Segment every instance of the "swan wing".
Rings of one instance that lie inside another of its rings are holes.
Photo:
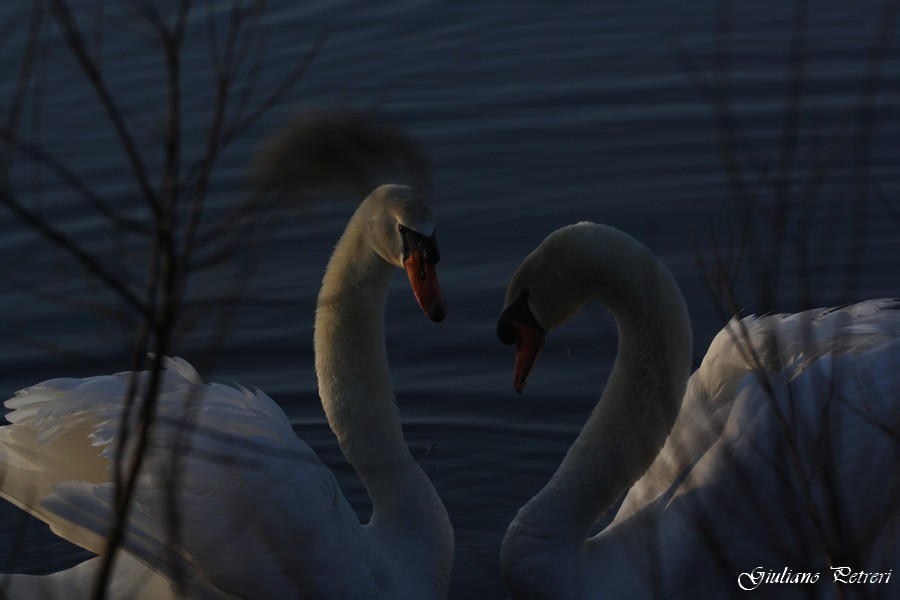
[[[185,361],[171,360],[163,371],[156,418],[130,507],[124,548],[148,567],[181,584],[198,597],[268,598],[286,594],[286,590],[303,590],[310,595],[341,595],[341,587],[360,586],[379,577],[379,554],[369,549],[360,522],[343,496],[334,477],[307,445],[297,438],[282,410],[261,391],[204,382]],[[147,375],[126,373],[104,377],[51,380],[24,390],[7,402],[11,426],[0,429],[4,475],[0,494],[49,524],[59,536],[99,554],[105,550],[105,536],[116,514],[113,466],[121,437],[123,417],[131,378],[146,380]],[[129,464],[133,451],[136,418],[132,416],[124,463]]]
[[[619,518],[598,536],[614,543],[588,545],[607,565],[619,560],[623,573],[647,573],[633,566],[644,564],[664,590],[693,590],[684,597],[703,596],[702,586],[730,590],[738,574],[763,567],[775,571],[819,573],[824,596],[833,591],[832,566],[871,573],[886,573],[900,568],[900,478],[895,470],[900,458],[900,313],[886,304],[867,303],[860,310],[822,311],[819,323],[827,323],[831,331],[816,332],[816,339],[829,345],[830,353],[816,352],[812,346],[781,354],[784,369],[749,373],[736,383],[727,410],[715,422],[715,435],[692,449],[699,454],[682,463],[685,473],[670,474],[669,486],[659,485],[657,495],[638,507],[632,492],[629,518]],[[797,590],[790,586],[768,586],[772,597],[793,597]],[[609,573],[598,558],[592,580],[596,586],[610,585],[601,575]],[[772,326],[795,326],[796,320],[766,316]],[[636,586],[642,582],[623,576],[622,580]],[[654,490],[649,484],[638,490]]]
[[[5,598],[16,600],[61,600],[84,599],[92,597],[94,584],[101,565],[102,557],[94,557],[66,570],[56,572],[48,575],[4,574],[0,575],[0,590]],[[123,552],[117,556],[114,570],[106,588],[108,598],[135,600],[184,600],[175,591],[169,579],[152,570],[129,554]]]
[[[630,490],[616,516],[616,521],[625,520],[655,501],[669,499],[694,466],[720,437],[731,415],[738,388],[758,380],[759,372],[767,379],[795,378],[824,358],[848,355],[885,357],[889,354],[884,345],[900,336],[897,301],[892,299],[876,299],[836,308],[810,310],[787,315],[751,316],[729,322],[714,338],[699,368],[689,380],[680,413],[663,449],[646,473]]]
[[[779,563],[795,570],[828,571],[829,564],[880,573],[900,566],[897,550],[900,545],[900,479],[895,471],[900,458],[900,338],[865,352],[826,356],[777,384],[763,384],[748,377],[737,390],[733,409],[720,437],[690,471],[666,508],[665,536],[671,544],[683,544],[685,536],[696,538],[698,545],[740,572],[761,564]]]

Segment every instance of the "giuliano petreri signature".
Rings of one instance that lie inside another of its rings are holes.
[[[765,584],[814,584],[820,581],[822,574],[818,572],[794,572],[788,568],[784,568],[781,572],[767,570],[760,566],[751,571],[742,573],[738,576],[738,584],[741,589],[748,591],[756,589]],[[846,566],[830,567],[830,575],[833,579],[833,583],[840,584],[886,584],[890,582],[892,570],[881,572],[871,572],[856,570]]]

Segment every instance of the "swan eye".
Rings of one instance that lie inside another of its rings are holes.
[[[412,253],[421,252],[424,263],[432,265],[437,264],[440,259],[440,255],[437,244],[436,237],[436,231],[430,236],[425,236],[400,224],[398,226],[402,241],[402,257],[405,262]]]

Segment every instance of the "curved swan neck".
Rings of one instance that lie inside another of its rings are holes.
[[[600,300],[611,310],[617,323],[619,338],[616,360],[599,402],[551,480],[520,512],[507,537],[508,541],[520,534],[580,549],[594,524],[647,469],[663,445],[679,411],[690,369],[691,341],[690,321],[682,295],[669,271],[649,250],[634,240],[616,231],[621,236],[613,253],[606,238],[598,248],[587,247],[570,255],[578,258],[577,269],[589,282],[582,287],[585,301]],[[579,240],[589,246],[594,238]]]
[[[619,310],[614,314],[619,334],[616,360],[600,400],[551,481],[562,497],[561,502],[569,504],[571,533],[583,541],[595,523],[648,468],[665,442],[679,411],[687,379],[690,356],[689,334],[683,370],[671,364],[672,342],[682,342],[662,334],[664,315],[655,314],[654,307],[635,299],[627,311]],[[553,501],[559,507],[560,498]]]
[[[372,523],[383,526],[415,528],[425,534],[444,535],[449,526],[445,510],[428,478],[412,458],[405,443],[392,388],[384,340],[384,308],[391,278],[396,268],[384,260],[370,245],[371,209],[365,202],[351,219],[328,264],[317,303],[314,342],[316,370],[320,396],[328,421],[348,462],[353,466],[370,495],[373,506]]]

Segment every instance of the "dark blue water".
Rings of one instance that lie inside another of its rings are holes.
[[[497,342],[493,330],[510,273],[550,230],[581,219],[608,223],[638,236],[661,256],[683,287],[694,321],[697,358],[721,324],[696,257],[711,258],[715,242],[725,247],[750,220],[758,253],[749,253],[738,291],[740,305],[756,311],[897,294],[896,263],[900,247],[900,147],[898,140],[900,56],[892,16],[877,2],[815,2],[799,27],[790,7],[781,3],[650,2],[637,4],[520,2],[506,7],[411,0],[373,4],[359,1],[271,2],[258,30],[266,42],[254,84],[258,101],[324,33],[327,39],[304,77],[283,102],[223,154],[213,182],[209,222],[241,199],[249,159],[264,138],[300,106],[371,110],[414,137],[430,158],[442,256],[439,271],[451,314],[440,327],[425,321],[398,275],[388,311],[388,342],[393,378],[410,447],[438,489],[451,514],[457,539],[452,598],[503,598],[496,556],[505,527],[516,511],[548,479],[592,407],[613,358],[615,330],[610,318],[594,306],[550,338],[524,397],[512,392],[512,352]],[[178,353],[193,362],[213,358],[207,377],[261,387],[282,404],[301,435],[339,475],[346,494],[364,516],[369,501],[336,447],[318,404],[312,367],[312,308],[325,261],[355,203],[351,199],[278,210],[258,233],[265,245],[250,274],[227,269],[201,274],[191,287],[192,299],[238,294],[247,298],[224,343],[210,342],[215,315],[178,339]],[[129,332],[65,303],[103,298],[65,257],[5,214],[0,217],[0,271],[7,282],[0,293],[0,389],[3,395],[52,376],[81,376],[126,369]],[[144,214],[131,171],[107,119],[47,15],[37,87],[21,129],[122,210],[138,218]],[[79,2],[75,10],[156,182],[163,111],[162,63],[142,24],[115,3]],[[130,269],[142,266],[139,246],[117,235],[52,174],[18,156],[15,166],[17,189],[30,205],[103,257],[119,257]],[[191,18],[183,68],[184,154],[186,162],[201,155],[212,103],[205,11],[201,6]],[[69,565],[80,553],[31,524],[20,539],[8,538],[16,570],[42,572]],[[6,44],[0,48],[1,98],[12,98],[31,3],[4,4]],[[792,79],[792,41],[805,40],[796,124],[785,118]],[[759,270],[779,276],[774,305],[760,296]],[[752,192],[754,217],[738,211],[737,180]],[[771,254],[772,222],[788,221],[783,250]],[[18,512],[3,506],[4,532],[21,532]],[[739,179],[722,165],[732,151],[741,168]],[[717,107],[725,107],[733,121],[716,121]]]

